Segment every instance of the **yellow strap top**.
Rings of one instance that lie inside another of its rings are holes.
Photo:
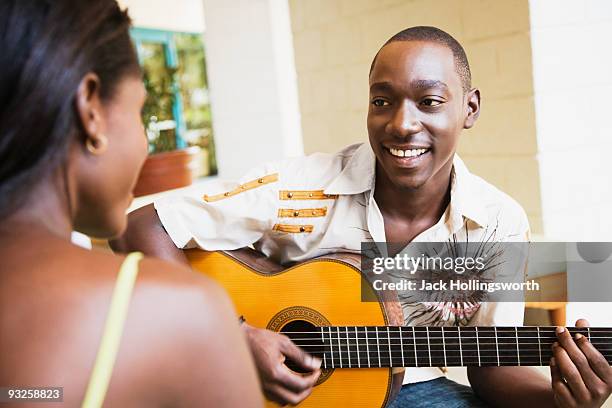
[[[112,374],[130,302],[133,289],[138,272],[138,263],[143,257],[142,253],[135,252],[128,255],[125,259],[119,271],[106,321],[102,338],[82,406],[84,408],[97,408],[102,406]]]

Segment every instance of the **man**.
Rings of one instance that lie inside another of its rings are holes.
[[[261,252],[282,262],[297,261],[335,251],[358,251],[362,241],[392,242],[403,245],[418,241],[481,240],[493,235],[495,241],[519,241],[528,239],[529,228],[523,209],[509,197],[469,172],[455,153],[461,131],[472,127],[480,114],[480,91],[471,87],[470,69],[463,48],[447,33],[432,27],[414,27],[396,34],[380,50],[372,63],[370,75],[370,105],[367,119],[369,144],[350,146],[335,155],[319,154],[265,166],[255,170],[240,184],[226,184],[217,195],[162,200],[131,215],[128,233],[116,246],[123,250],[139,249],[148,254],[185,262],[185,257],[177,248],[198,247],[208,250],[233,249],[253,244]],[[469,368],[468,375],[474,391],[445,379],[437,369],[407,369],[404,386],[393,406],[486,406],[568,406],[599,407],[610,393],[612,373],[602,356],[583,338],[574,342],[566,330],[558,335],[560,346],[554,348],[553,385],[532,369],[519,367]],[[243,324],[266,396],[278,402],[296,404],[308,395],[319,374],[319,362],[308,357],[283,336]],[[468,305],[462,310],[404,305],[406,324],[455,325],[522,325],[523,305],[515,303]],[[282,364],[286,355],[313,372],[305,377],[294,374]]]

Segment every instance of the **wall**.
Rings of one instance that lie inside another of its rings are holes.
[[[532,0],[530,4],[531,14],[535,102],[540,167],[544,230],[549,235],[570,241],[610,241],[612,237],[612,219],[609,215],[612,204],[612,184],[609,179],[612,174],[612,162],[609,158],[612,147],[612,126],[608,96],[612,91],[612,50],[609,41],[612,36],[612,2],[592,0],[580,2],[568,1],[555,1],[553,8],[550,1]]]
[[[166,0],[117,0],[122,7],[127,7],[132,18],[134,26],[141,27],[172,31],[204,32],[204,16],[202,0],[176,0],[172,1]]]
[[[474,85],[482,91],[482,114],[475,128],[464,133],[459,151],[473,172],[480,175],[517,199],[527,211],[533,232],[541,232],[542,220],[536,137],[529,24],[529,6],[527,0],[443,0],[435,2],[424,0],[289,0],[290,6],[305,152],[334,151],[350,143],[367,140],[366,115],[368,104],[368,71],[372,58],[383,43],[396,32],[413,25],[434,25],[450,33],[458,39],[465,48],[471,64]]]
[[[260,163],[303,154],[292,37],[287,0],[121,0],[122,4],[128,6],[135,26],[168,30],[198,32],[205,32],[205,44],[214,134],[219,175],[225,178],[236,178]]]
[[[206,24],[206,43],[213,123],[215,133],[220,176],[227,178],[239,177],[250,168],[260,163],[303,154],[293,50],[288,7],[286,0],[204,0]]]
[[[608,97],[612,91],[612,50],[608,42],[612,35],[612,2],[601,0],[577,2],[564,0],[555,2],[552,8],[550,1],[530,0],[535,98],[544,226],[546,234],[570,241],[612,241],[612,220],[609,215],[612,204],[612,185],[610,181],[612,162],[609,158],[612,147],[612,125]],[[612,320],[609,311],[609,304],[581,302],[567,304],[567,323],[573,325],[576,319],[587,317],[594,326],[611,326]],[[590,279],[594,292],[601,290],[601,279]]]

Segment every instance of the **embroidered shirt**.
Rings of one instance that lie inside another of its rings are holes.
[[[305,260],[332,252],[360,252],[362,241],[386,242],[383,217],[374,198],[376,158],[369,144],[354,144],[335,154],[320,153],[263,165],[253,170],[238,182],[218,181],[214,187],[190,196],[162,198],[154,203],[162,224],[178,248],[198,247],[207,250],[231,250],[252,245],[264,254],[282,263]],[[525,211],[513,199],[479,177],[470,173],[461,159],[456,154],[453,164],[450,204],[438,222],[415,238],[412,242],[444,242],[450,239],[477,241],[492,237],[499,242],[529,240],[529,227]],[[455,325],[459,319],[462,325],[522,326],[524,304],[519,302],[489,303],[466,303],[458,310],[456,306],[444,304],[402,304],[407,325]],[[407,368],[404,382],[426,381],[443,375],[437,368]]]

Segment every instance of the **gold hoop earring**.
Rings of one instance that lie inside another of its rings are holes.
[[[99,155],[105,152],[108,146],[108,140],[106,136],[101,134],[94,138],[87,138],[86,143],[86,147],[89,152],[95,155]]]

